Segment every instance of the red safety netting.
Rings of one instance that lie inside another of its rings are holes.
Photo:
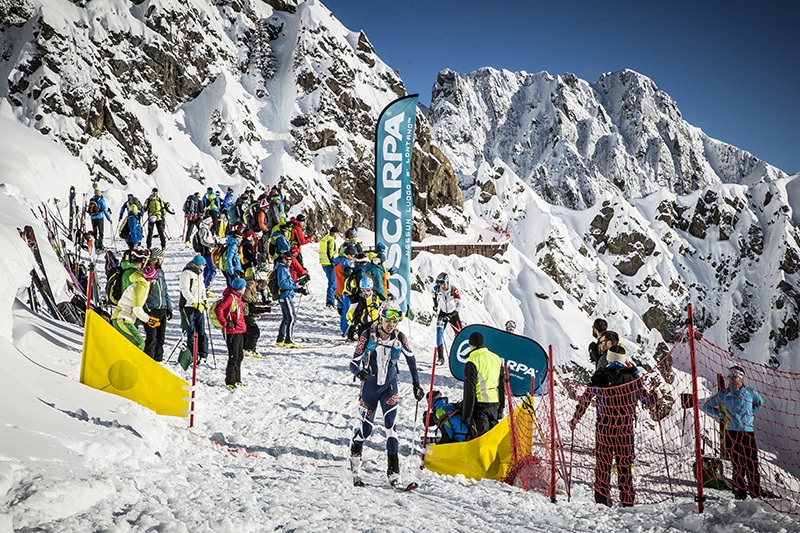
[[[620,386],[596,389],[565,379],[551,369],[546,393],[540,398],[523,400],[526,407],[512,422],[513,465],[507,481],[552,497],[569,497],[574,489],[625,504],[650,504],[681,497],[696,499],[702,513],[704,501],[738,489],[761,499],[780,512],[800,515],[800,408],[800,376],[738,358],[696,334],[689,323],[671,351],[652,369],[642,372],[640,378]],[[754,434],[757,445],[757,469],[742,452],[741,433],[728,433],[725,423],[703,412],[699,406],[728,385],[728,370],[736,364],[744,370],[744,385],[760,393],[764,405],[755,413]],[[730,453],[732,436],[740,453]],[[569,422],[579,418],[573,432]]]

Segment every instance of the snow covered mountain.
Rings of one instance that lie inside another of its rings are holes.
[[[415,261],[414,300],[420,321],[431,320],[427,288],[440,269],[452,271],[467,300],[466,320],[502,324],[508,316],[516,319],[524,333],[556,348],[560,363],[581,373],[592,318],[604,315],[645,365],[665,350],[683,319],[685,304],[694,302],[703,328],[719,344],[747,357],[791,370],[800,368],[793,355],[800,346],[798,271],[800,267],[798,180],[738,149],[710,138],[684,121],[676,104],[650,80],[632,71],[611,72],[592,85],[571,75],[530,74],[483,69],[463,76],[447,70],[439,74],[428,113],[419,113],[412,178],[415,189],[415,232],[451,242],[510,237],[509,251],[500,261],[423,255]],[[365,35],[347,30],[319,1],[291,2],[280,0],[91,2],[56,0],[0,2],[0,115],[63,146],[87,170],[70,173],[70,181],[86,192],[96,182],[114,207],[131,191],[142,196],[155,184],[167,200],[178,206],[186,195],[207,186],[269,186],[286,176],[291,214],[307,213],[309,229],[322,234],[330,224],[372,226],[374,123],[383,106],[405,93],[401,78],[381,60]],[[35,205],[65,193],[31,188],[19,193]],[[24,153],[27,136],[11,136]],[[521,280],[533,280],[541,290],[530,292]],[[171,220],[170,233],[180,234],[180,221]]]
[[[153,183],[174,182],[179,190],[189,192],[204,185],[274,185],[282,176],[290,179],[289,201],[308,214],[310,228],[322,231],[332,224],[365,226],[373,218],[374,190],[371,183],[375,123],[382,108],[406,92],[399,77],[379,59],[365,35],[348,31],[322,5],[313,0],[293,5],[280,0],[169,2],[165,1],[107,2],[26,1],[0,3],[0,66],[2,113],[60,143],[88,166],[92,180],[103,188],[124,186],[142,194]],[[451,167],[430,143],[423,123],[416,148],[415,184],[418,195],[418,232],[425,233],[425,217],[433,230],[442,222],[463,229],[464,220],[457,216],[462,200]],[[443,208],[444,218],[435,216]]]
[[[694,302],[703,329],[721,344],[748,358],[797,371],[798,332],[800,249],[799,181],[744,151],[710,138],[684,121],[675,102],[646,77],[629,70],[605,74],[594,85],[567,75],[515,73],[484,68],[463,76],[449,70],[442,71],[434,87],[429,114],[434,139],[454,166],[468,202],[480,217],[510,230],[513,245],[571,296],[586,315],[605,316],[613,326],[638,345],[653,329],[669,342],[682,324],[684,305]],[[664,347],[651,339],[643,352],[660,354]]]

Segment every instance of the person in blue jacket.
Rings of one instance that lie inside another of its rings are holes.
[[[282,320],[279,326],[277,342],[277,347],[296,348],[300,346],[293,342],[293,332],[296,315],[294,304],[294,298],[297,287],[290,273],[290,267],[293,258],[292,254],[287,252],[279,256],[275,266],[276,270],[277,282],[280,293],[278,300],[282,315]]]
[[[377,408],[380,404],[387,436],[388,480],[393,487],[400,487],[400,474],[398,453],[399,445],[395,425],[399,401],[398,380],[398,366],[400,355],[404,355],[411,374],[414,396],[418,403],[425,394],[420,386],[416,360],[411,350],[407,337],[397,329],[397,325],[404,315],[397,306],[389,300],[382,306],[378,323],[366,330],[359,338],[349,369],[362,383],[358,406],[360,423],[355,430],[351,445],[351,469],[355,486],[364,486],[361,476],[361,467],[363,444],[372,432],[373,422]]]
[[[234,230],[228,237],[225,244],[225,265],[224,274],[227,282],[227,286],[231,286],[232,281],[238,277],[244,277],[243,268],[239,254],[239,247],[243,239],[242,231]]]
[[[95,187],[93,196],[91,197],[87,206],[87,211],[90,217],[96,244],[96,250],[100,252],[104,251],[104,218],[112,223],[111,213],[100,190]]]
[[[704,412],[724,422],[726,433],[725,443],[733,468],[733,481],[735,488],[735,499],[745,499],[749,493],[757,497],[768,497],[767,491],[761,490],[758,463],[758,449],[753,427],[755,415],[763,405],[763,400],[758,392],[744,385],[744,369],[739,366],[732,366],[728,371],[729,386],[722,390],[702,403],[701,408]]]

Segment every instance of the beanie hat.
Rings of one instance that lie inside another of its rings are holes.
[[[150,261],[155,261],[161,259],[163,259],[163,252],[162,248],[158,247],[153,247],[150,251]]]
[[[240,291],[244,289],[246,285],[245,279],[241,278],[235,278],[231,283],[231,288],[236,291]]]
[[[474,347],[479,348],[484,346],[484,337],[480,332],[476,331],[469,335],[468,341],[470,346]]]
[[[198,254],[192,259],[192,263],[198,266],[202,266],[206,264],[206,260],[205,259],[202,255]]]
[[[628,363],[629,360],[626,349],[620,345],[616,345],[609,348],[606,354],[606,358],[608,363],[618,362],[624,364]]]
[[[331,226],[330,231],[329,229],[329,234],[338,233],[339,233],[339,230],[337,226]]]

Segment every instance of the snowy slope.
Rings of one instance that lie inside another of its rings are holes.
[[[200,366],[197,424],[190,430],[184,420],[161,417],[126,400],[82,386],[76,381],[81,358],[75,332],[64,332],[56,343],[41,334],[64,330],[21,309],[14,312],[15,346],[3,339],[0,352],[5,370],[2,380],[3,409],[0,471],[4,496],[0,511],[7,529],[61,531],[330,531],[475,531],[613,531],[625,528],[670,531],[798,531],[795,520],[770,512],[754,501],[711,500],[704,515],[696,515],[696,505],[690,500],[631,509],[597,509],[586,486],[575,486],[571,503],[562,494],[555,506],[545,497],[495,482],[475,483],[419,471],[409,442],[420,429],[405,371],[402,379],[399,429],[403,476],[420,481],[421,487],[412,494],[396,493],[386,487],[384,433],[378,428],[365,446],[365,489],[352,487],[346,463],[355,416],[358,389],[346,368],[353,346],[332,346],[289,351],[272,348],[279,317],[272,315],[261,321],[263,360],[245,359],[242,372],[248,386],[231,393],[224,389],[220,335],[215,332],[216,364]],[[336,316],[324,310],[321,299],[311,296],[300,303],[298,335],[311,344],[335,336]],[[424,374],[428,373],[431,329],[404,321]],[[166,271],[174,295],[178,271],[191,254],[171,245],[167,251]],[[460,389],[451,378],[439,383],[444,391],[456,397]],[[321,270],[312,268],[315,295],[321,292]],[[168,347],[175,339],[177,324],[169,324]],[[182,374],[174,359],[164,366]]]

